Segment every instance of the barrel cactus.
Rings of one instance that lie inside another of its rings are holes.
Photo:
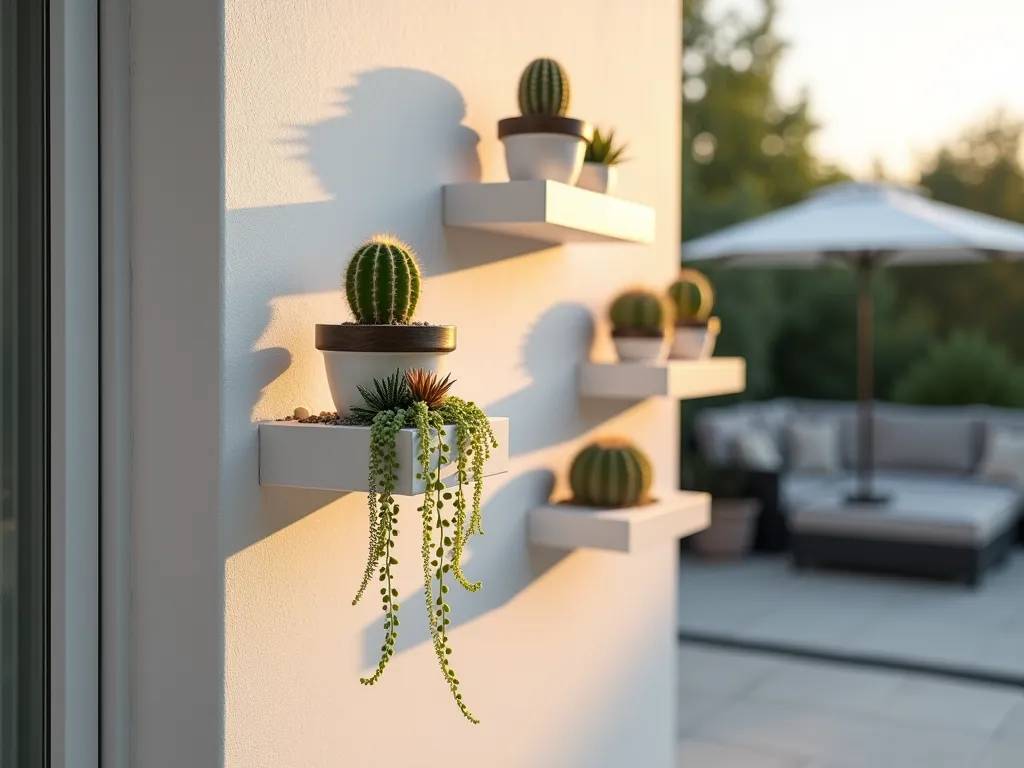
[[[357,248],[347,266],[345,274],[345,296],[358,324],[391,325],[410,324],[418,302],[421,277],[415,254],[410,246],[395,237],[377,234]]]
[[[520,108],[523,115],[544,115],[563,116],[567,113],[570,102],[570,86],[567,73],[556,60],[548,58],[539,58],[529,64],[521,76],[518,95]]]
[[[712,286],[706,276],[697,270],[685,269],[680,273],[679,278],[668,288],[668,295],[673,307],[676,325],[706,325],[713,307],[714,297]]]
[[[646,290],[638,289],[624,292],[612,304],[609,313],[614,332],[621,335],[626,334],[652,336],[658,336],[664,334],[665,308],[663,300],[657,294]]]
[[[614,440],[604,440],[592,444],[583,449],[573,460],[570,471],[570,481],[574,503],[586,506],[611,507],[630,507],[647,501],[653,479],[652,465],[648,457],[634,445],[626,441]]]

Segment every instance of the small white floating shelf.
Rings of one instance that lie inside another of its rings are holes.
[[[303,424],[292,421],[269,421],[259,423],[260,484],[347,492],[367,492],[370,437],[370,427]],[[425,493],[425,480],[417,479],[419,434],[415,429],[401,429],[396,437],[398,460],[396,495],[413,496]],[[488,419],[499,445],[484,466],[484,476],[503,474],[508,470],[509,418],[498,417]],[[455,429],[451,428],[444,439],[451,448],[450,455],[452,462],[442,469],[442,481],[449,486],[456,483],[454,460],[457,456]]]
[[[681,399],[690,399],[743,392],[746,380],[745,360],[741,358],[710,358],[703,360],[671,360],[663,362],[582,363],[579,372],[579,391],[582,396],[637,400],[657,395]]]
[[[648,206],[553,181],[532,180],[495,183],[477,183],[450,185],[444,187],[444,222],[446,226],[479,229],[551,243],[586,242],[622,242],[651,243],[655,237],[655,211]]]
[[[630,553],[637,552],[654,545],[687,537],[705,529],[710,523],[711,496],[705,493],[677,491],[661,493],[657,502],[642,506],[620,509],[578,507],[565,504],[553,504],[531,510],[529,514],[529,543],[559,549],[585,548]]]

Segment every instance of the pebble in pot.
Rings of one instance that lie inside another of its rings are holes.
[[[720,328],[719,318],[710,317],[714,302],[714,293],[710,282],[705,275],[695,269],[684,269],[668,290],[668,296],[674,311],[674,333],[670,353],[670,358],[687,360],[704,359],[712,356]]]
[[[595,127],[592,139],[586,150],[583,167],[576,183],[578,187],[600,193],[611,194],[617,181],[617,165],[627,160],[622,156],[627,146],[623,143],[616,143],[614,129],[604,132]]]
[[[663,360],[666,352],[665,315],[665,305],[663,299],[654,292],[644,289],[633,289],[622,294],[612,303],[609,314],[612,325],[612,337],[619,359],[624,362],[631,361],[655,362]]]
[[[456,327],[413,324],[412,319],[420,296],[421,278],[419,266],[412,248],[396,237],[377,234],[357,248],[343,273],[344,296],[356,321],[342,324],[317,324],[316,329],[316,348],[323,352],[330,390],[338,414],[343,417],[350,414],[352,406],[363,402],[358,387],[371,388],[375,379],[383,380],[399,371],[419,369],[440,374],[445,373],[445,356],[456,348]]]
[[[547,179],[575,185],[582,168],[586,149],[593,135],[593,127],[584,121],[566,117],[570,102],[571,91],[568,76],[563,67],[555,59],[541,58],[530,63],[521,76],[518,96],[521,116],[503,119],[498,124],[498,137],[504,145],[508,174],[511,181]]]

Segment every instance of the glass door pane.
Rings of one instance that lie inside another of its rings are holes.
[[[48,246],[47,139],[47,3],[36,0],[3,0],[0,4],[0,768],[43,768],[47,765],[48,649],[48,385]]]

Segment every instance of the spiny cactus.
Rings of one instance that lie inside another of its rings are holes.
[[[714,293],[709,280],[702,273],[692,269],[685,269],[680,274],[679,278],[668,288],[668,295],[674,308],[675,320],[676,325],[690,325],[706,323],[712,310],[714,301]]]
[[[345,276],[345,296],[358,324],[390,325],[410,323],[418,303],[421,277],[415,254],[409,245],[390,235],[376,234],[356,250],[347,266]]]
[[[627,330],[648,332],[654,334],[663,330],[664,324],[665,309],[663,300],[653,292],[642,290],[633,290],[622,294],[615,300],[611,306],[609,314],[614,329],[618,331]]]
[[[645,454],[629,442],[617,440],[604,440],[589,445],[578,454],[572,463],[570,471],[570,481],[574,503],[589,506],[612,507],[628,507],[646,501],[653,481],[652,463]]]
[[[563,116],[567,113],[570,102],[570,86],[567,73],[556,60],[548,58],[539,58],[529,64],[521,76],[518,95],[520,108],[523,115],[530,115],[534,114]]]

